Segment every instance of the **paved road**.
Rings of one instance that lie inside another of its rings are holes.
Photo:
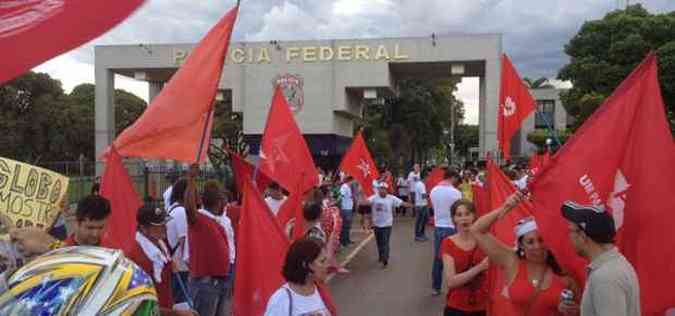
[[[413,218],[395,218],[396,222],[392,231],[389,267],[383,270],[378,262],[375,240],[371,240],[353,259],[346,267],[352,272],[346,275],[338,275],[329,282],[340,316],[406,316],[441,315],[445,300],[443,295],[436,297],[431,296],[431,262],[433,241],[415,242],[413,236]],[[427,225],[427,236],[431,237],[433,232]]]

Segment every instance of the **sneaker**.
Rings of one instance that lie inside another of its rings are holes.
[[[382,260],[382,267],[380,268],[385,269],[386,269],[388,265],[388,260],[384,260],[383,262]]]
[[[433,288],[432,295],[433,296],[439,296],[441,294],[440,290],[434,289]]]

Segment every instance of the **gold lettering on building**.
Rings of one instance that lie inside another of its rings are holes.
[[[370,58],[369,53],[370,55],[370,47],[361,45],[357,45],[355,48],[355,59],[357,60],[368,61]]]
[[[339,46],[338,49],[338,60],[345,61],[347,61],[352,60],[353,56],[353,48],[350,46]]]
[[[311,47],[303,47],[302,52],[303,50],[303,60],[306,62],[316,62],[317,60],[318,54],[317,47],[313,47],[309,46]]]
[[[302,48],[296,47],[288,47],[286,56],[287,54],[286,60],[287,62],[291,62],[293,59],[298,58],[300,57],[301,49]]]
[[[253,48],[248,48],[248,51],[246,57],[247,55],[247,63],[253,63]]]
[[[376,61],[385,60],[389,60],[390,58],[389,52],[388,52],[387,48],[383,45],[379,45],[376,52],[374,60],[375,59]]]
[[[334,52],[332,48],[327,46],[321,46],[320,48],[320,52],[319,57],[321,61],[328,61],[332,60],[334,56]]]
[[[245,59],[245,55],[246,53],[243,49],[239,48],[237,48],[233,50],[231,54],[231,59],[234,63],[239,64],[243,63]]]
[[[399,44],[395,44],[394,49],[394,59],[397,60],[405,60],[409,59],[409,56],[401,53],[400,50]]]
[[[267,64],[271,63],[271,58],[270,60],[269,52],[268,48],[265,47],[260,50],[258,57],[256,61],[258,63],[267,63]]]

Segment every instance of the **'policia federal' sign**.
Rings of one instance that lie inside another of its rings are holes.
[[[62,175],[39,167],[0,157],[0,214],[6,214],[17,228],[36,226],[35,227],[47,229],[51,227],[61,210],[61,205],[66,195],[70,179]]]

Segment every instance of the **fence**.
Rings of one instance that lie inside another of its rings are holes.
[[[154,164],[135,159],[125,161],[125,165],[139,197],[146,203],[152,203],[160,206],[163,202],[163,194],[172,184],[170,178],[182,176],[187,171],[187,166],[179,165],[168,166],[159,164]],[[71,205],[91,193],[94,184],[100,182],[100,178],[96,177],[96,162],[90,161],[72,161],[70,162],[48,162],[36,164],[39,166],[62,174],[69,177],[70,181],[68,192],[68,201]],[[201,191],[206,180],[215,180],[229,187],[233,180],[231,169],[217,170],[209,166],[201,169],[196,181],[197,187]]]

